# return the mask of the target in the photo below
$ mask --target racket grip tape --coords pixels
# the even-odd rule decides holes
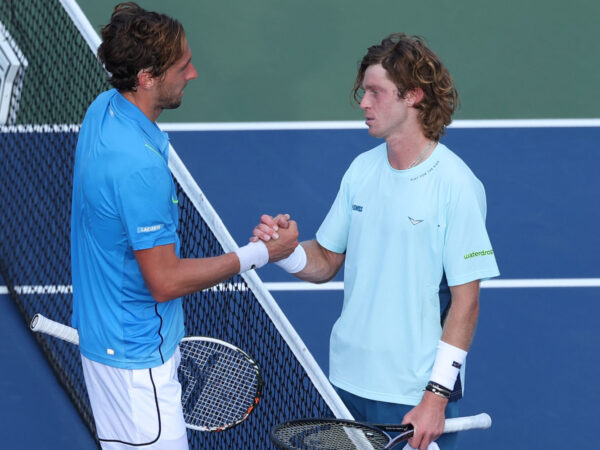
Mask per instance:
[[[32,331],[45,333],[58,338],[77,345],[79,344],[79,338],[77,330],[73,328],[47,318],[39,313],[33,316],[30,325]]]
[[[467,417],[453,418],[447,419],[445,422],[444,433],[449,433],[472,429],[486,429],[491,427],[492,421],[490,416],[486,413],[482,413],[477,415]]]

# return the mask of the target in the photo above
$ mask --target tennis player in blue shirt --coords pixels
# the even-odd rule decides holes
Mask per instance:
[[[74,171],[71,230],[72,275],[74,300],[72,323],[79,333],[81,355],[86,385],[96,425],[98,438],[103,449],[129,449],[133,448],[183,450],[188,446],[181,405],[181,388],[177,378],[179,343],[184,334],[181,296],[210,287],[239,273],[288,256],[297,244],[297,230],[292,226],[280,243],[246,245],[235,252],[211,258],[180,259],[180,242],[177,234],[178,212],[177,192],[168,167],[169,139],[155,123],[162,110],[179,107],[186,84],[199,75],[191,62],[191,52],[181,23],[167,16],[144,10],[133,2],[115,6],[110,23],[102,29],[102,42],[97,54],[108,72],[113,89],[99,95],[88,109],[79,134]]]
[[[465,359],[478,321],[479,280],[500,275],[485,225],[486,201],[483,185],[460,158],[439,141],[457,105],[458,97],[450,75],[439,59],[420,38],[394,33],[369,49],[360,64],[353,95],[364,111],[370,135],[385,140],[381,145],[358,156],[346,171],[336,198],[314,240],[302,243],[289,258],[276,263],[300,279],[320,283],[332,279],[344,263],[344,301],[341,315],[333,327],[330,342],[330,379],[356,420],[378,423],[413,423],[416,432],[408,445],[421,450],[436,448],[457,449],[457,435],[442,435],[444,418],[458,416],[457,400],[461,398]],[[287,216],[272,217],[264,215],[253,236],[267,242],[287,227]]]

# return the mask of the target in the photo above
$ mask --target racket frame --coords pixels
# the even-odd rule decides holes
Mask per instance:
[[[307,430],[310,424],[314,424],[316,431],[318,427],[338,424],[352,429],[365,431],[381,437],[385,437],[388,442],[383,449],[390,449],[399,443],[411,438],[414,431],[412,424],[373,424],[342,419],[328,418],[306,418],[304,419],[297,419],[283,422],[276,425],[270,430],[270,436],[272,441],[279,450],[293,450],[302,447],[293,447],[284,442],[277,436],[277,432],[283,428],[290,428],[297,426],[299,430],[298,434],[302,433],[309,434]],[[476,429],[486,429],[491,427],[491,417],[486,413],[481,413],[476,415],[446,419],[443,433],[448,433]],[[401,433],[392,439],[387,432],[394,432]],[[378,448],[372,447],[375,450],[383,450]],[[313,446],[314,450],[320,448]]]
[[[209,427],[190,424],[186,422],[187,428],[199,431],[204,431],[217,432],[232,428],[246,420],[259,403],[264,385],[264,381],[260,367],[256,361],[245,352],[234,345],[230,343],[216,338],[199,336],[187,336],[182,339],[182,342],[191,342],[196,341],[200,342],[217,344],[235,351],[239,355],[243,357],[246,361],[256,377],[256,393],[252,402],[246,411],[241,414],[238,418],[230,423],[226,423],[219,426],[213,426]],[[30,328],[32,331],[47,334],[78,346],[79,344],[79,335],[76,329],[50,319],[38,313],[34,315],[30,323]],[[182,360],[185,358],[182,354]]]
[[[264,381],[260,367],[257,362],[244,351],[238,347],[228,342],[216,338],[199,336],[187,336],[182,339],[182,343],[198,341],[205,343],[212,343],[229,348],[244,359],[256,377],[256,386],[253,400],[245,412],[241,413],[238,419],[226,424],[212,427],[202,426],[197,426],[186,422],[186,427],[194,430],[201,431],[218,432],[226,430],[238,425],[247,419],[257,406],[262,396],[262,392],[264,385]],[[182,350],[182,361],[184,359]]]

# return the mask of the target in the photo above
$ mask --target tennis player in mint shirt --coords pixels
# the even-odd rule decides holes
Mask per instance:
[[[405,448],[454,450],[458,448],[456,433],[442,435],[445,418],[459,416],[458,401],[462,396],[465,359],[472,340],[478,316],[480,280],[500,275],[485,225],[486,203],[484,186],[459,157],[439,141],[456,107],[458,97],[448,70],[421,39],[398,33],[369,48],[361,63],[354,87],[355,98],[364,112],[370,135],[385,140],[382,144],[358,156],[344,174],[338,194],[314,240],[301,243],[288,258],[275,263],[302,280],[321,283],[332,279],[344,263],[344,299],[342,311],[332,330],[330,342],[330,379],[355,419],[375,423],[412,423],[416,432]],[[288,224],[288,216],[265,216],[254,230],[254,240],[272,241]]]
[[[181,387],[176,375],[180,357],[178,344],[185,332],[181,299],[184,295],[211,287],[241,272],[287,257],[297,245],[297,229],[282,230],[282,239],[268,243],[251,243],[233,252],[213,257],[191,259],[180,258],[180,242],[177,234],[178,214],[177,192],[168,167],[169,142],[167,134],[160,131],[155,122],[163,110],[179,107],[185,86],[198,75],[191,61],[191,53],[182,25],[176,20],[165,15],[145,10],[133,2],[116,5],[109,24],[103,27],[98,57],[110,74],[109,81],[115,88],[99,95],[88,109],[79,134],[74,170],[71,229],[71,246],[73,289],[73,326],[78,330],[83,371],[100,444],[104,450],[143,448],[155,450],[188,450],[187,436],[181,405]]]

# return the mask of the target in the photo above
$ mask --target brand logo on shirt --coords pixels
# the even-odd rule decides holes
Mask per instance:
[[[172,203],[177,204],[179,203],[179,200],[173,196],[171,198]]]
[[[157,231],[163,228],[163,224],[160,224],[156,225],[149,226],[143,227],[138,227],[137,229],[137,233],[147,233]]]
[[[494,255],[494,253],[493,249],[489,249],[491,250],[485,250],[473,252],[468,254],[464,255],[464,259],[467,259],[482,256]]]
[[[353,203],[352,208],[353,211],[362,212],[363,208],[364,207],[354,204]]]
[[[410,217],[408,217],[412,225],[416,225],[422,223],[423,221],[424,220],[414,219],[413,218],[409,216]]]

